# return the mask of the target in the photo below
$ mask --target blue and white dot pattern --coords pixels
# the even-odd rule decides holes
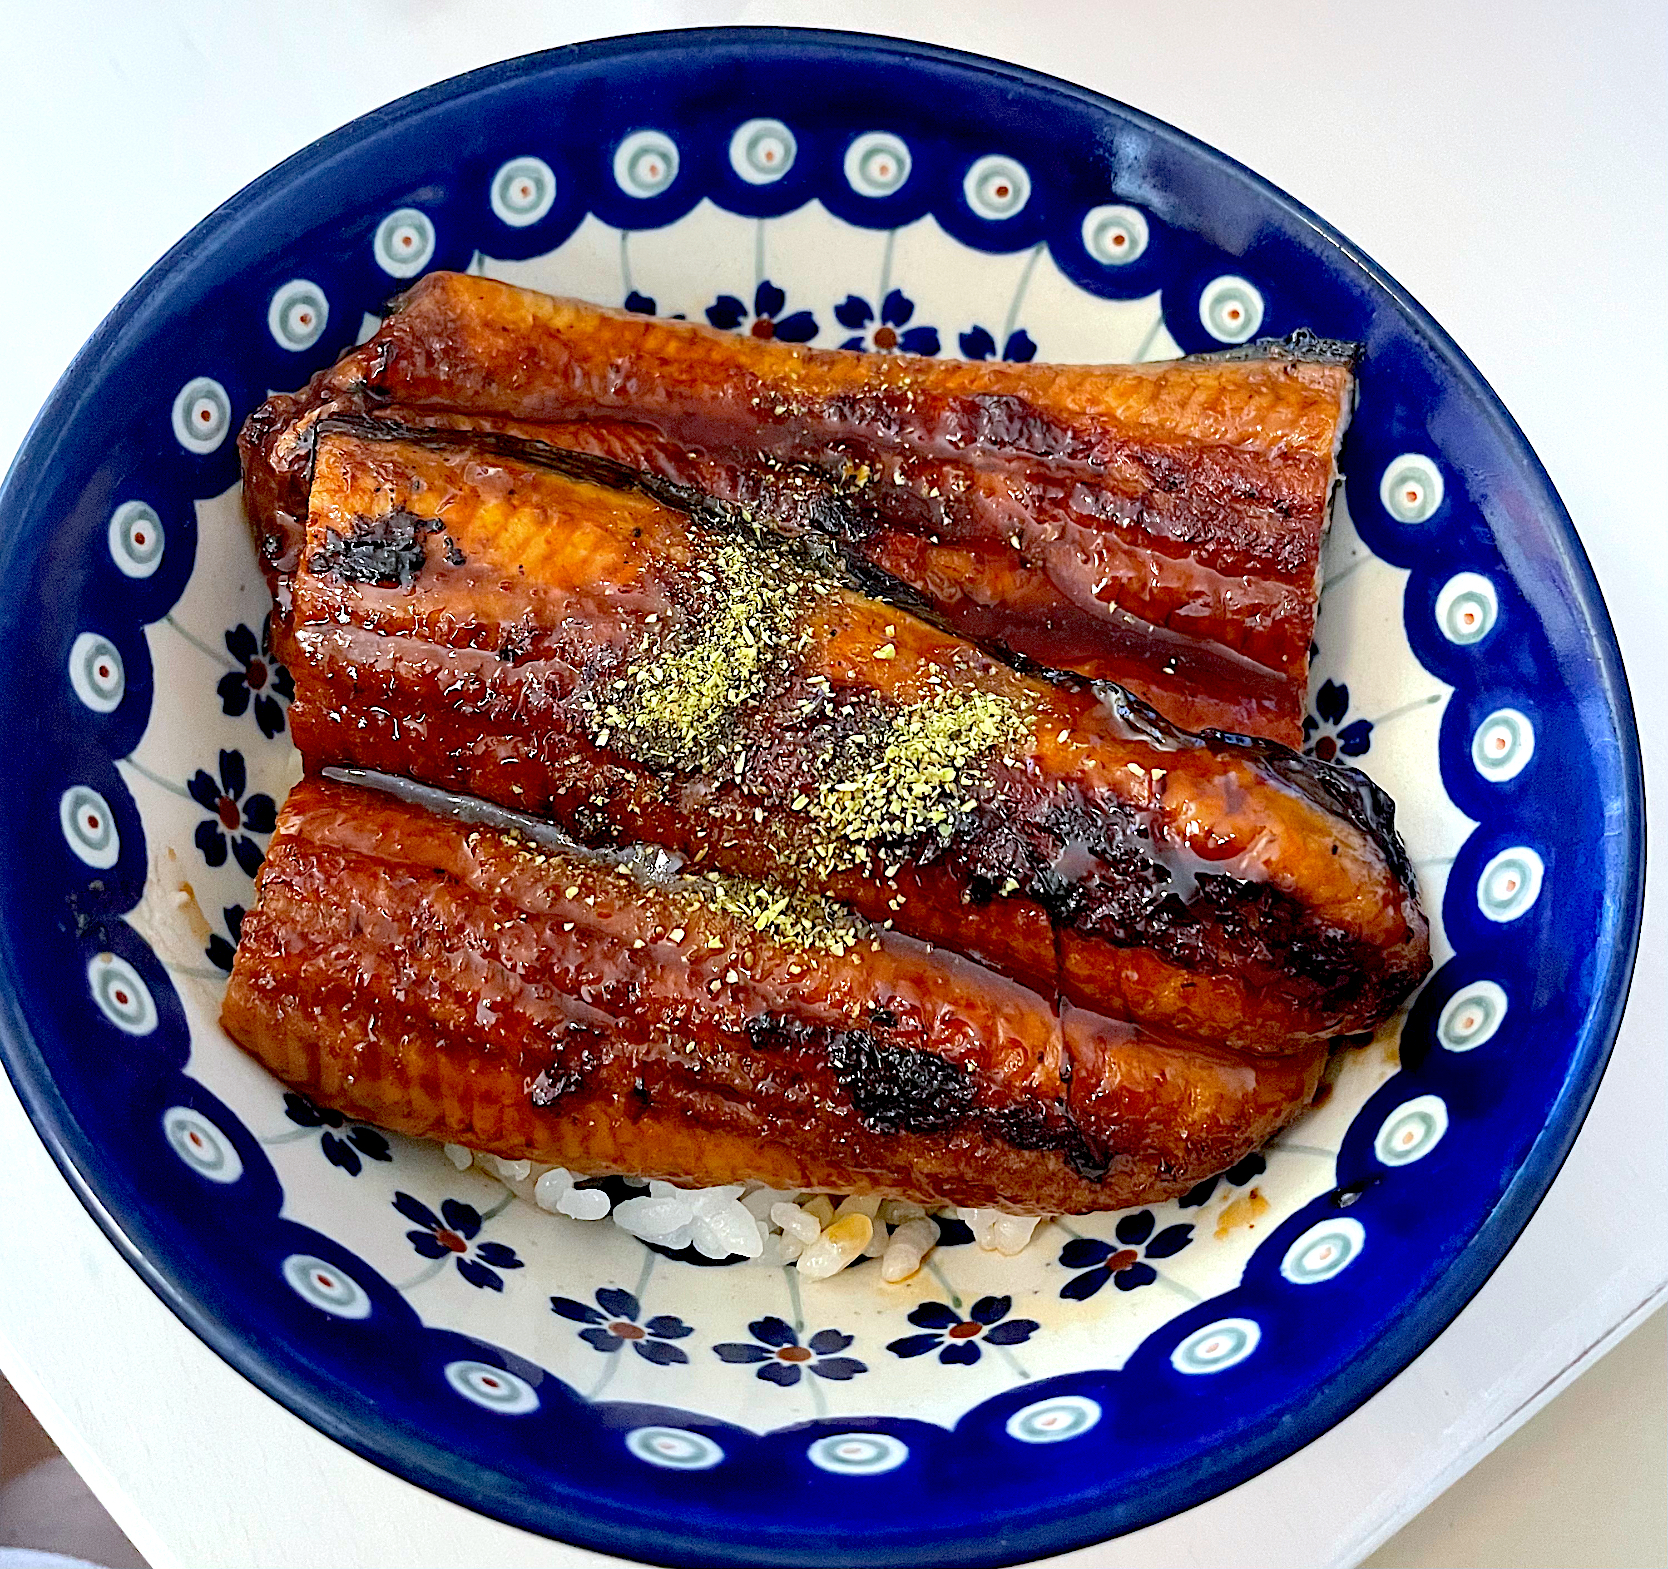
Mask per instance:
[[[153,575],[161,562],[166,541],[163,526],[155,510],[143,501],[131,500],[119,505],[112,514],[107,531],[110,554],[119,571],[127,577],[139,580]]]
[[[677,178],[680,162],[678,148],[670,136],[658,130],[642,130],[627,136],[616,150],[613,161],[613,173],[617,184],[627,195],[642,199],[652,198],[668,191]]]
[[[1502,923],[1513,921],[1527,913],[1539,899],[1544,877],[1544,863],[1536,850],[1526,846],[1516,846],[1501,851],[1489,860],[1479,877],[1477,888],[1477,901],[1480,912],[1489,920]]]
[[[1233,1367],[1252,1355],[1261,1340],[1261,1328],[1254,1320],[1233,1316],[1209,1324],[1191,1334],[1176,1347],[1171,1356],[1171,1365],[1180,1373],[1191,1375],[1211,1374]]]
[[[806,1452],[812,1463],[822,1470],[841,1475],[877,1475],[894,1470],[906,1461],[910,1452],[903,1442],[889,1435],[870,1433],[844,1433],[821,1438],[810,1445]]]
[[[232,427],[232,410],[229,396],[221,383],[211,377],[200,376],[186,383],[175,398],[171,413],[173,431],[181,446],[195,455],[204,456],[215,452],[224,442]]]
[[[1110,204],[1092,208],[1084,217],[1081,229],[1085,249],[1094,260],[1106,266],[1123,266],[1138,260],[1147,250],[1149,242],[1149,224],[1144,214],[1135,207],[1119,204]]]
[[[147,986],[127,961],[111,953],[103,952],[94,956],[87,965],[86,976],[95,1003],[107,1019],[124,1033],[137,1037],[148,1035],[157,1028],[158,1016],[154,1001]]]
[[[211,1182],[227,1185],[237,1182],[243,1173],[243,1163],[231,1141],[216,1125],[201,1113],[189,1107],[177,1106],[165,1111],[162,1120],[164,1135],[171,1149],[190,1169]]]
[[[330,1316],[350,1320],[364,1320],[372,1313],[372,1303],[364,1289],[344,1271],[320,1258],[305,1254],[294,1254],[283,1260],[280,1273],[292,1290],[306,1302]]]
[[[1438,594],[1435,605],[1435,617],[1439,629],[1450,642],[1463,646],[1478,643],[1493,629],[1499,614],[1498,595],[1491,581],[1478,573],[1462,572],[1449,579]]]
[[[1432,1094],[1415,1098],[1399,1106],[1385,1118],[1374,1141],[1374,1152],[1380,1163],[1390,1167],[1405,1166],[1424,1158],[1436,1147],[1447,1131],[1449,1119],[1446,1105],[1439,1096]]]
[[[1014,1412],[1004,1426],[1008,1435],[1020,1442],[1031,1444],[1051,1444],[1075,1438],[1093,1429],[1102,1419],[1102,1407],[1087,1396],[1059,1395],[1029,1404]]]
[[[972,163],[964,178],[963,193],[970,209],[979,217],[998,222],[1017,216],[1028,203],[1031,193],[1031,179],[1025,168],[1013,159],[991,154]]]
[[[557,192],[557,179],[549,164],[537,157],[529,155],[512,159],[501,166],[492,179],[490,200],[493,212],[504,223],[514,228],[529,227],[547,215],[554,203]]]
[[[415,276],[427,266],[434,256],[437,242],[433,223],[425,213],[415,208],[402,208],[389,213],[378,226],[373,237],[373,254],[379,267],[390,276],[401,279]]]
[[[108,638],[84,631],[73,642],[67,664],[67,670],[72,689],[82,704],[94,713],[107,714],[118,709],[125,692],[125,669],[120,653]]]
[[[739,126],[732,136],[729,147],[729,158],[732,169],[743,181],[753,185],[769,185],[782,179],[793,166],[797,155],[797,142],[791,129],[778,119],[752,119]]]
[[[59,805],[59,825],[67,845],[77,858],[94,870],[107,870],[116,865],[120,855],[120,840],[113,811],[105,798],[90,786],[78,785],[66,789],[61,795]]]
[[[1477,1049],[1493,1038],[1506,1017],[1509,1005],[1508,995],[1499,984],[1490,980],[1478,980],[1456,992],[1441,1009],[1436,1026],[1437,1039],[1446,1050],[1462,1053]]]
[[[858,195],[879,199],[896,194],[908,181],[913,166],[909,147],[901,138],[890,133],[876,131],[856,137],[846,151],[843,167],[847,182]]]
[[[1353,1218],[1340,1216],[1323,1221],[1305,1231],[1290,1246],[1282,1259],[1281,1272],[1285,1279],[1297,1285],[1308,1285],[1330,1280],[1351,1264],[1362,1253],[1366,1238],[1364,1226]]]
[[[1474,733],[1471,751],[1473,764],[1482,777],[1494,783],[1504,783],[1517,777],[1533,758],[1536,732],[1526,714],[1514,708],[1501,708],[1487,716]]]
[[[485,1409],[507,1415],[520,1415],[535,1411],[539,1405],[538,1393],[527,1380],[500,1367],[473,1360],[458,1360],[445,1365],[444,1376],[453,1390],[467,1400]]]
[[[319,341],[325,329],[329,314],[328,301],[321,286],[303,278],[295,278],[283,284],[273,295],[268,308],[268,329],[279,346],[292,352],[303,352]]]
[[[716,1466],[724,1460],[724,1451],[716,1442],[702,1434],[686,1429],[662,1426],[649,1426],[631,1430],[625,1437],[625,1445],[630,1453],[649,1464],[666,1469],[683,1470],[705,1470]]]
[[[1379,493],[1381,502],[1387,514],[1399,524],[1416,524],[1424,522],[1434,514],[1443,501],[1445,488],[1441,471],[1432,460],[1422,454],[1404,453],[1388,465],[1381,478]]]
[[[1224,275],[1208,283],[1200,297],[1199,312],[1200,321],[1211,337],[1224,344],[1240,344],[1252,339],[1261,326],[1265,309],[1262,295],[1248,280],[1236,275]]]

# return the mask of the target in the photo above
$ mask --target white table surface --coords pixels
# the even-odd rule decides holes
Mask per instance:
[[[1660,4],[1416,0],[1393,7],[1315,0],[921,5],[407,0],[203,4],[201,0],[48,0],[8,11],[0,74],[0,300],[6,301],[0,404],[0,466],[84,337],[152,260],[223,198],[312,138],[401,93],[504,56],[588,36],[713,22],[811,23],[924,37],[1072,78],[1182,126],[1244,161],[1328,217],[1420,298],[1481,366],[1538,449],[1576,520],[1620,631],[1654,780],[1668,771],[1664,461],[1668,446],[1664,75],[1668,31]],[[309,1430],[198,1343],[123,1263],[60,1178],[0,1075],[0,1365],[157,1569],[173,1565],[579,1565],[610,1561],[494,1523],[414,1489]],[[1057,1561],[1085,1565],[1356,1564],[1668,1294],[1668,1102],[1663,1049],[1668,963],[1659,859],[1631,1007],[1608,1075],[1563,1175],[1495,1277],[1425,1355],[1355,1415],[1305,1450],[1233,1492],[1144,1531]]]

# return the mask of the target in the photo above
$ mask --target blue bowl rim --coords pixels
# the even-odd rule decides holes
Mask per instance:
[[[1433,1290],[1344,1378],[1316,1390],[1287,1413],[1277,1433],[1233,1463],[1174,1484],[1154,1498],[1143,1523],[1151,1524],[1216,1497],[1304,1448],[1358,1408],[1421,1355],[1486,1283],[1541,1204],[1585,1122],[1619,1032],[1633,974],[1642,922],[1646,827],[1643,771],[1635,714],[1616,636],[1589,560],[1549,474],[1497,394],[1454,340],[1398,282],[1318,215],[1240,162],[1157,117],[1052,75],[942,46],[848,30],[763,26],[668,29],[589,40],[507,59],[433,84],[374,109],[309,144],[248,184],[195,225],[124,294],[65,370],[26,433],[0,489],[0,516],[57,457],[55,437],[93,386],[95,365],[141,311],[207,240],[301,173],[323,164],[370,132],[420,116],[435,104],[513,83],[570,60],[623,59],[669,47],[752,41],[779,46],[799,43],[949,66],[1076,100],[1092,110],[1112,113],[1212,164],[1315,234],[1373,281],[1462,381],[1549,513],[1562,568],[1585,622],[1603,694],[1614,721],[1624,793],[1621,832],[1629,875],[1591,1022],[1545,1125],[1501,1196]],[[221,1358],[304,1422],[385,1470],[469,1506],[468,1490],[438,1473],[419,1445],[385,1432],[375,1444],[324,1400],[288,1380],[239,1334],[183,1290],[164,1262],[149,1258],[97,1195],[98,1158],[77,1166],[65,1130],[69,1115],[18,1007],[21,987],[8,941],[0,931],[0,1055],[27,1114],[70,1187],[125,1260],[174,1314]],[[1051,1550],[1064,1551],[1105,1538],[1098,1534],[1063,1537]],[[0,613],[0,635],[19,632],[7,610]]]

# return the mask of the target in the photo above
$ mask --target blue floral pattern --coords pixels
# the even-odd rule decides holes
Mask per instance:
[[[973,1365],[981,1359],[981,1345],[1010,1346],[1026,1342],[1039,1326],[1036,1320],[1008,1317],[1013,1302],[1010,1296],[986,1296],[974,1302],[966,1319],[944,1302],[924,1301],[908,1314],[908,1321],[929,1332],[903,1337],[888,1343],[887,1349],[902,1358],[918,1357],[937,1350],[939,1362],[948,1365]]]
[[[261,733],[271,740],[285,729],[286,706],[294,697],[293,679],[287,668],[273,658],[271,651],[271,614],[263,619],[258,637],[247,625],[239,624],[223,634],[226,648],[239,667],[223,676],[216,686],[225,715],[239,717],[252,708]]]
[[[207,957],[222,971],[230,973],[234,960],[236,947],[241,939],[241,928],[246,912],[243,906],[235,904],[222,909],[222,918],[230,938],[217,933],[210,936],[205,951]]]
[[[864,1362],[840,1354],[853,1343],[854,1336],[832,1328],[815,1331],[802,1346],[794,1328],[777,1316],[767,1316],[751,1322],[747,1328],[754,1342],[730,1342],[717,1344],[712,1349],[724,1362],[745,1365],[757,1364],[756,1378],[786,1388],[799,1384],[804,1369],[827,1380],[846,1381],[869,1370]]]
[[[977,325],[958,337],[963,357],[970,360],[986,360],[996,355],[996,344],[993,334],[985,327]],[[1006,362],[1026,363],[1034,359],[1038,347],[1025,330],[1021,328],[1010,333],[1005,340],[999,357]]]
[[[197,825],[193,838],[209,867],[224,866],[229,852],[248,876],[256,876],[264,853],[249,834],[271,834],[276,824],[276,806],[271,796],[259,792],[243,797],[247,784],[247,769],[240,751],[221,750],[218,757],[218,780],[200,768],[186,784],[190,797],[213,815]]]
[[[1116,1244],[1097,1238],[1072,1238],[1062,1249],[1058,1261],[1065,1268],[1080,1272],[1059,1289],[1061,1298],[1084,1301],[1098,1293],[1110,1278],[1121,1291],[1131,1291],[1155,1282],[1159,1275],[1146,1260],[1171,1258],[1193,1241],[1193,1226],[1189,1223],[1174,1224],[1154,1234],[1155,1218],[1150,1210],[1141,1210],[1120,1218],[1115,1228]]]
[[[833,311],[839,323],[853,334],[842,341],[840,348],[886,352],[898,351],[925,356],[937,355],[941,349],[938,331],[930,326],[910,325],[915,311],[915,303],[899,289],[894,288],[885,295],[877,313],[866,299],[850,294]]]
[[[443,1200],[439,1216],[414,1197],[400,1190],[394,1197],[393,1208],[422,1229],[407,1232],[407,1237],[417,1252],[426,1258],[443,1260],[452,1255],[459,1274],[474,1287],[502,1292],[504,1283],[497,1271],[523,1268],[523,1264],[511,1246],[492,1241],[475,1242],[484,1220],[480,1213],[469,1204],[450,1198]]]
[[[641,1307],[637,1296],[620,1288],[604,1287],[595,1291],[596,1306],[558,1295],[548,1299],[555,1314],[584,1326],[578,1336],[600,1353],[615,1354],[628,1343],[639,1357],[655,1365],[687,1364],[689,1358],[683,1348],[672,1343],[693,1334],[692,1327],[674,1315],[658,1315],[640,1323]]]
[[[1225,1172],[1203,1180],[1190,1189],[1178,1201],[1179,1207],[1199,1207],[1208,1201],[1215,1191],[1219,1182],[1225,1181],[1231,1185],[1242,1187],[1264,1172],[1267,1166],[1266,1158],[1259,1152],[1253,1152]]]
[[[658,314],[657,300],[635,289],[630,289],[623,300],[623,309],[628,312],[652,316]],[[672,312],[666,319],[681,321],[686,319],[685,312]]]
[[[1314,700],[1314,713],[1305,716],[1303,728],[1305,752],[1323,761],[1333,761],[1337,756],[1356,757],[1364,755],[1370,748],[1373,725],[1369,720],[1359,719],[1344,724],[1351,703],[1347,684],[1327,680],[1319,687]]]
[[[715,327],[744,331],[755,337],[765,339],[776,338],[793,343],[806,343],[817,335],[819,328],[813,313],[803,309],[784,315],[787,302],[785,292],[766,278],[755,289],[751,314],[741,299],[730,295],[719,295],[705,313],[708,320]]]
[[[334,1109],[320,1106],[307,1096],[294,1091],[285,1093],[284,1100],[287,1118],[301,1128],[321,1130],[320,1148],[329,1162],[355,1177],[362,1171],[361,1156],[379,1162],[391,1162],[392,1156],[387,1138],[378,1128],[351,1120]],[[337,1134],[344,1126],[349,1130],[344,1136]]]

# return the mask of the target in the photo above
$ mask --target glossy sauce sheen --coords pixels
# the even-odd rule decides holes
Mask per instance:
[[[393,408],[418,418],[449,412],[488,423],[531,422],[549,442],[602,452],[750,506],[778,522],[823,530],[849,551],[915,586],[956,631],[1098,678],[1120,681],[1187,729],[1211,726],[1298,743],[1335,456],[1353,399],[1352,349],[1315,340],[1153,365],[1096,367],[971,363],[811,349],[559,300],[477,277],[434,273],[413,287],[381,330],[297,398],[274,398],[244,437],[253,500],[275,526],[285,471],[297,461],[292,429],[315,412]]]
[[[1042,990],[1167,1036],[1280,1054],[1381,1020],[1428,969],[1428,934],[1386,800],[1359,775],[1299,758],[1279,747],[1182,735],[1121,695],[1019,672],[932,624],[842,583],[789,543],[716,507],[694,516],[630,486],[573,477],[576,457],[468,435],[319,425],[304,550],[267,530],[266,558],[301,555],[295,573],[279,572],[279,649],[297,679],[292,728],[310,769],[341,763],[401,774],[552,818],[587,843],[668,845],[696,864],[840,899],[871,919],[964,953]],[[738,681],[731,661],[763,638]],[[691,677],[712,667],[725,678],[704,688]]]
[[[1317,1083],[1325,1048],[1253,1062],[1225,1052],[1163,1045],[1131,1027],[1049,1001],[969,960],[863,924],[817,899],[788,902],[753,885],[689,877],[446,817],[372,789],[309,778],[286,801],[245,923],[222,1014],[228,1032],[288,1083],[351,1115],[406,1133],[594,1174],[626,1172],[698,1187],[736,1181],[1058,1213],[1120,1207],[1176,1194],[1263,1143],[1306,1104]]]

